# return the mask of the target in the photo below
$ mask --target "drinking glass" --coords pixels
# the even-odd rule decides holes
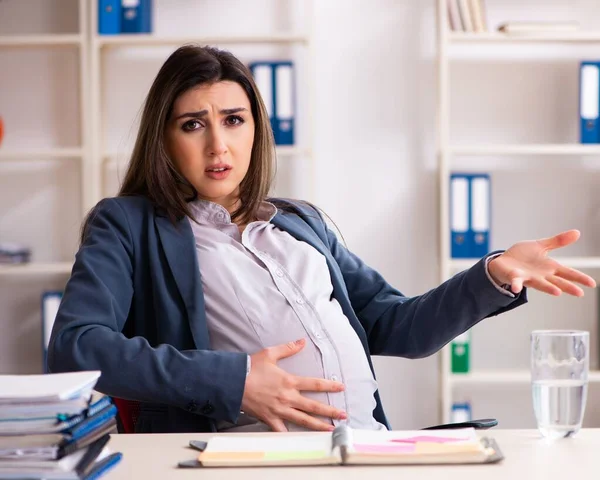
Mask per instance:
[[[589,365],[589,332],[577,330],[536,330],[531,333],[531,371],[533,406],[538,429],[544,437],[553,439],[572,436],[581,429],[587,397]]]

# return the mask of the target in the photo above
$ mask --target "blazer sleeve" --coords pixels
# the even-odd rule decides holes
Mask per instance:
[[[172,405],[216,419],[234,422],[239,414],[245,384],[247,355],[228,352],[197,350],[180,351],[166,343],[153,347],[142,337],[127,338],[121,333],[128,316],[133,294],[134,245],[125,212],[114,199],[101,201],[94,210],[88,223],[86,237],[77,254],[71,276],[67,284],[50,339],[48,355],[49,369],[53,372],[100,370],[101,374],[96,389],[112,396],[139,401]]]
[[[421,358],[433,354],[454,338],[484,319],[512,309],[526,302],[526,288],[515,298],[500,293],[485,275],[485,257],[477,262],[473,267],[454,276],[439,286],[419,296],[407,297],[387,283],[381,275],[344,247],[331,230],[327,229],[327,237],[330,250],[341,270],[352,307],[367,334],[371,354]]]

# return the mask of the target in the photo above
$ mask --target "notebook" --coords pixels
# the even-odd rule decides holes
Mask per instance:
[[[46,403],[47,409],[28,408],[33,404],[19,405],[12,405],[9,410],[4,406],[0,406],[0,437],[4,435],[30,435],[56,433],[72,428],[87,419],[93,416],[112,405],[112,399],[107,396],[99,396],[90,404],[86,401],[78,402],[77,407],[63,407],[67,402],[70,406],[72,400],[60,403]],[[25,407],[23,411],[15,408]]]
[[[79,438],[71,438],[62,434],[46,434],[14,436],[0,436],[0,470],[5,460],[54,460],[62,458],[90,445],[99,439],[105,437],[109,438],[109,434],[117,432],[116,421],[113,417],[107,423],[96,430],[90,432]]]
[[[100,376],[101,371],[83,371],[77,372],[36,375],[0,375],[0,405],[12,404],[54,402],[75,399],[82,397],[89,397]]]
[[[323,465],[425,464],[462,464],[495,463],[504,458],[495,441],[491,438],[479,438],[473,428],[435,431],[385,431],[355,430],[345,425],[340,425],[331,433],[324,432],[289,434],[268,434],[220,435],[210,438],[204,451],[199,454],[196,466],[211,467],[284,466]]]

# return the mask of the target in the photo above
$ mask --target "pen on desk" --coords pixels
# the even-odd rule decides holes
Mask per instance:
[[[102,460],[94,464],[91,472],[86,476],[81,478],[83,480],[94,480],[100,477],[107,471],[117,464],[121,460],[123,456],[121,452],[117,452],[108,456]]]
[[[110,435],[106,434],[88,447],[86,451],[76,466],[75,469],[79,477],[83,477],[87,476],[94,466],[95,459],[99,456],[106,445],[110,439]]]

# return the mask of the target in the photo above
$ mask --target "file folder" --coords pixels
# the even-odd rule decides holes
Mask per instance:
[[[453,173],[450,178],[450,210],[451,258],[480,258],[489,253],[491,216],[491,184],[489,174],[467,174]]]
[[[593,144],[600,143],[600,125],[599,121],[600,97],[600,63],[596,62],[587,61],[580,64],[580,104],[579,108],[580,118],[580,140],[582,144]]]
[[[467,175],[459,174],[452,174],[450,180],[450,218],[451,240],[451,254],[452,258],[469,258],[471,253],[469,230],[469,202],[470,204],[469,178]]]
[[[468,422],[472,420],[472,411],[470,403],[466,402],[460,403],[457,402],[452,405],[451,418],[451,423],[461,423]]]
[[[275,79],[274,83],[275,87],[275,120],[276,128],[275,132],[276,143],[279,145],[294,145],[294,101],[295,97],[294,90],[294,72],[292,62],[281,62],[275,65]]]
[[[62,299],[62,292],[58,291],[49,291],[43,293],[41,302],[42,324],[42,341],[43,363],[43,370],[46,374],[49,372],[47,364],[47,352],[53,325],[55,321],[59,306]]]
[[[98,0],[98,33],[104,35],[119,34],[121,30],[121,0]]]
[[[276,127],[274,113],[274,76],[273,67],[271,62],[252,62],[249,66],[257,87],[264,103],[270,122],[274,137]]]
[[[121,33],[151,33],[152,29],[152,0],[121,0]]]
[[[470,198],[470,216],[471,214],[469,234],[471,237],[469,243],[471,250],[471,256],[475,258],[481,258],[489,253],[489,242],[490,220],[491,213],[490,209],[491,203],[490,180],[489,175],[483,174],[470,176],[470,185],[471,189]]]
[[[451,345],[451,369],[452,373],[468,373],[470,368],[470,331],[467,331],[452,340]]]
[[[251,63],[249,67],[265,104],[273,131],[274,140],[277,145],[293,145],[295,141],[295,88],[293,63],[289,61],[261,61]]]

